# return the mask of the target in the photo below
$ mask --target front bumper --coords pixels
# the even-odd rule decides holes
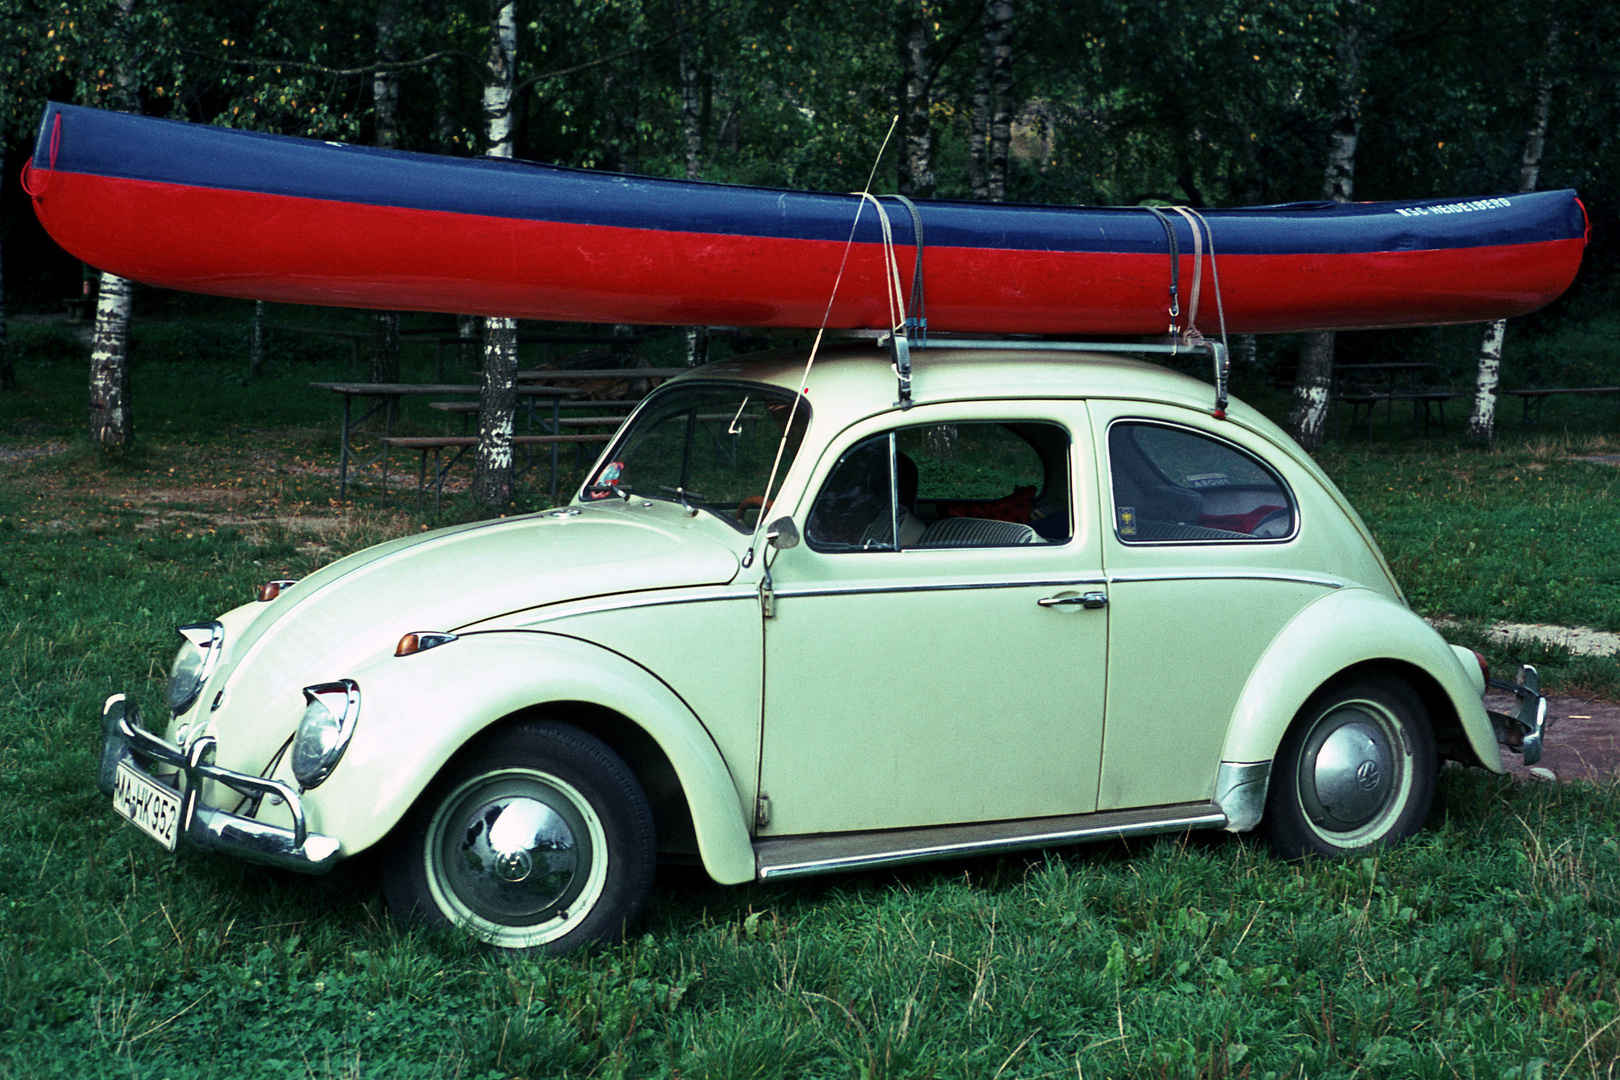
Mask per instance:
[[[1520,701],[1517,716],[1510,716],[1492,711],[1488,714],[1498,743],[1513,752],[1521,753],[1524,766],[1534,765],[1541,759],[1544,735],[1548,725],[1546,700],[1539,692],[1539,677],[1535,667],[1526,664],[1520,666],[1515,682],[1491,677],[1488,682],[1489,688],[1513,693]]]
[[[103,744],[97,780],[99,789],[110,798],[119,762],[126,762],[158,782],[172,784],[172,777],[185,776],[179,837],[187,846],[206,851],[224,853],[253,863],[313,874],[326,873],[340,858],[337,839],[307,831],[300,795],[287,785],[272,779],[235,772],[212,764],[217,742],[210,736],[199,736],[185,750],[141,728],[138,709],[119,693],[107,698],[102,715]],[[285,802],[294,820],[291,830],[202,804],[199,796],[204,780],[215,781],[249,799],[255,811],[263,798]],[[158,776],[152,766],[168,766],[173,772]]]

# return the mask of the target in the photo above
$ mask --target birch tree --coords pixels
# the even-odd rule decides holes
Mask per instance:
[[[677,11],[679,36],[678,71],[681,93],[681,125],[686,180],[702,179],[702,158],[704,138],[705,92],[704,51],[694,24],[694,15],[701,19],[701,0],[679,4]],[[708,327],[690,326],[685,329],[685,364],[690,368],[706,362],[708,350]]]
[[[1014,106],[1012,87],[1014,0],[984,0],[982,32],[974,88],[970,135],[969,162],[970,186],[974,200],[1005,202],[1008,162]]]
[[[1536,86],[1532,122],[1526,137],[1521,158],[1519,192],[1530,192],[1536,190],[1551,110],[1554,63],[1561,25],[1555,16],[1550,23],[1543,47],[1540,77]],[[1472,441],[1489,442],[1493,437],[1503,347],[1507,320],[1497,320],[1486,325],[1477,364],[1475,393],[1466,435]]]
[[[110,272],[101,273],[90,364],[88,433],[91,445],[104,452],[119,453],[133,444],[134,428],[131,410],[128,362],[128,334],[131,310],[132,283]],[[131,52],[133,0],[117,0],[113,24],[114,84],[108,103],[121,111],[134,111],[137,103]]]
[[[914,198],[930,198],[934,194],[936,182],[933,164],[933,144],[930,117],[931,86],[934,72],[930,50],[929,18],[924,4],[919,1],[905,4],[899,28],[898,55],[902,75],[899,89],[901,149],[899,164],[899,192]]]
[[[1360,129],[1360,107],[1362,95],[1363,34],[1359,21],[1359,0],[1352,0],[1344,6],[1349,17],[1341,28],[1337,46],[1337,108],[1330,131],[1329,150],[1322,190],[1323,197],[1338,202],[1350,202],[1353,191],[1355,155]],[[1334,335],[1330,330],[1304,334],[1289,419],[1290,432],[1300,445],[1310,450],[1323,444],[1333,371]]]
[[[517,326],[515,318],[485,318],[481,389],[479,403],[479,441],[476,449],[473,498],[486,508],[498,509],[511,503],[515,490],[513,443],[516,410]],[[515,0],[493,0],[482,106],[482,114],[488,142],[487,156],[510,159],[513,155],[512,105],[515,83],[517,32]]]
[[[373,74],[372,88],[375,116],[375,146],[394,149],[400,142],[399,114],[400,74],[398,69],[399,51],[395,37],[400,15],[399,0],[379,0],[376,11],[376,52],[379,65]],[[372,316],[373,331],[370,354],[370,381],[379,383],[397,382],[400,376],[400,313],[392,311],[373,311]]]

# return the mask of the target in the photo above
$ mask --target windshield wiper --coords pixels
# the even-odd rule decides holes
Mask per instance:
[[[703,502],[708,501],[705,497],[697,493],[688,491],[681,486],[673,486],[659,485],[660,491],[674,494],[679,504],[693,516],[697,516],[698,508],[689,503],[688,498]]]
[[[631,493],[618,485],[612,484],[595,484],[587,486],[584,490],[588,495],[597,496],[607,494],[615,495],[628,502],[631,498]]]

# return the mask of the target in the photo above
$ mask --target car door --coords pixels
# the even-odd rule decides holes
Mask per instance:
[[[1190,410],[1138,402],[1092,402],[1106,516],[1103,545],[1110,595],[1109,697],[1099,794],[1099,810],[1196,802],[1211,798],[1220,756],[1239,696],[1263,653],[1300,609],[1343,583],[1311,569],[1326,562],[1312,547],[1312,522],[1295,489],[1267,459],[1265,442],[1239,426]]]
[[[832,446],[810,485],[801,545],[779,553],[772,568],[773,615],[765,621],[765,681],[760,789],[770,808],[765,835],[790,835],[1013,819],[1085,812],[1095,808],[1103,710],[1107,613],[1102,582],[1091,443],[1084,405],[1011,407],[1004,403],[966,403],[950,409],[923,407],[858,426]]]

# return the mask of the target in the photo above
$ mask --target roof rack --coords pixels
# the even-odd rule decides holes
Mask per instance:
[[[846,336],[875,337],[878,346],[889,348],[898,384],[898,408],[909,409],[913,403],[911,385],[911,351],[945,347],[1011,351],[1043,351],[1167,355],[1200,354],[1208,357],[1212,363],[1216,396],[1213,414],[1217,419],[1225,419],[1228,401],[1229,353],[1225,343],[1199,338],[1195,340],[1175,339],[1164,342],[1143,342],[1051,340],[1027,338],[973,337],[931,333],[926,341],[911,341],[905,332],[879,331],[857,332]]]

